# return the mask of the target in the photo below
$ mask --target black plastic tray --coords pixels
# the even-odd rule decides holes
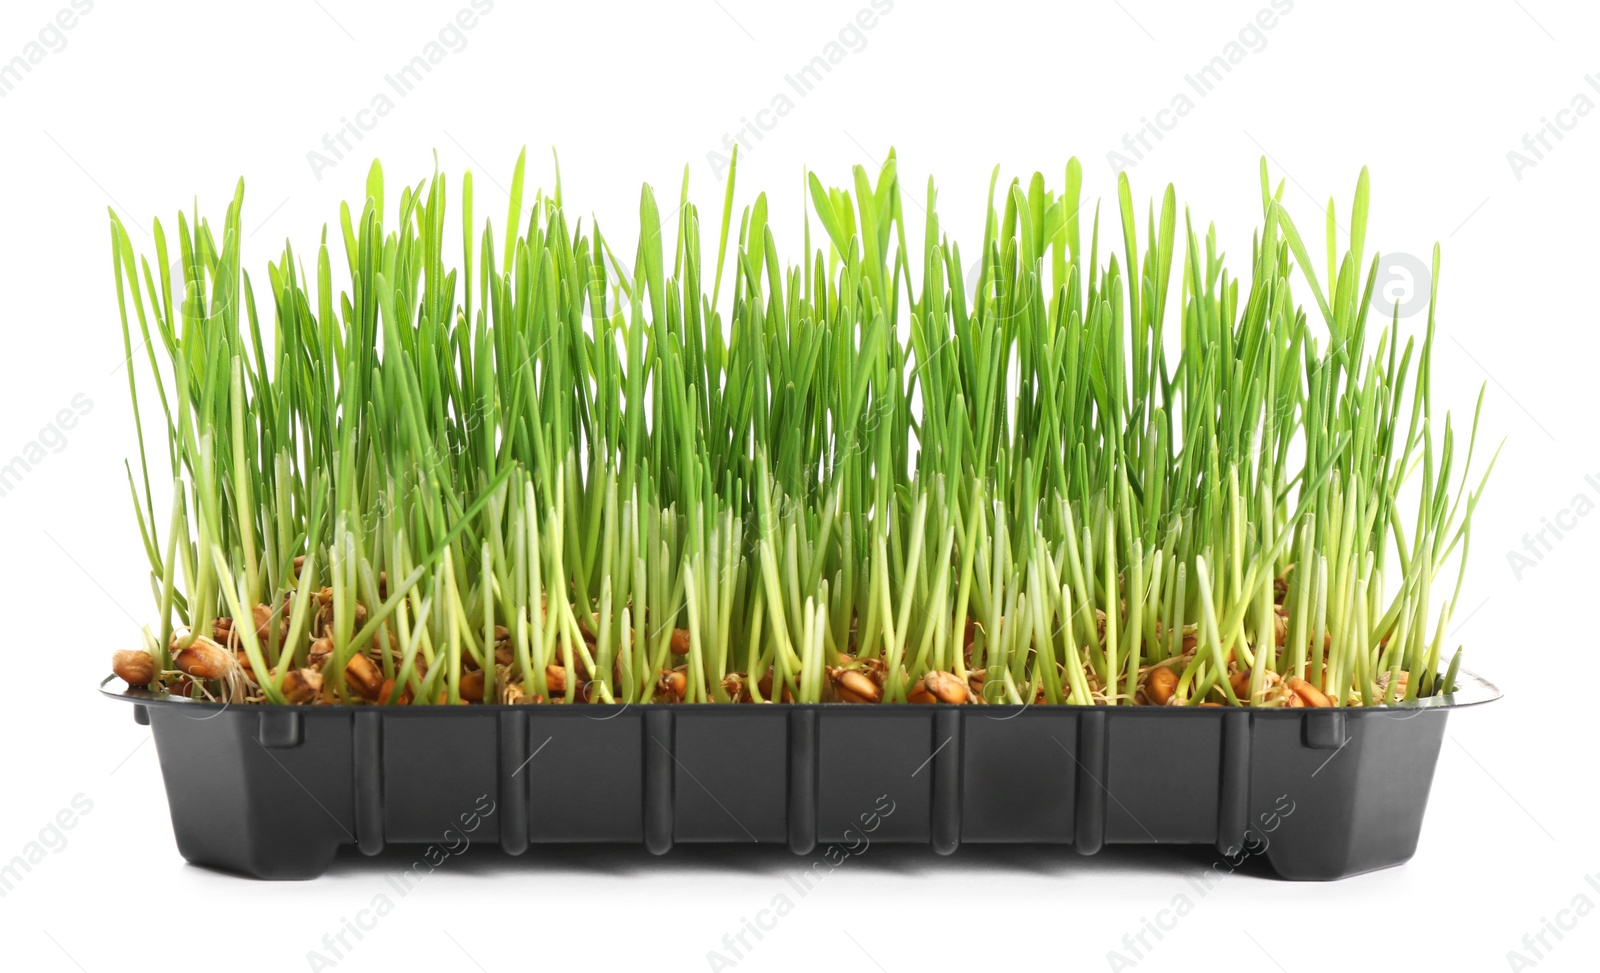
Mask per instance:
[[[964,843],[1050,843],[1092,855],[1108,844],[1212,844],[1230,867],[1257,856],[1283,879],[1328,880],[1400,864],[1415,852],[1448,712],[1500,697],[1494,685],[1463,671],[1454,694],[1381,709],[1276,709],[1144,707],[874,705],[714,705],[387,707],[249,707],[199,703],[138,690],[104,693],[134,703],[136,720],[153,728],[179,852],[192,863],[268,879],[315,878],[351,843],[369,856],[397,843],[456,848],[464,841],[496,843],[511,856],[547,842],[639,842],[658,855],[679,843],[783,843],[799,855],[860,846],[863,841],[926,844],[947,855]]]

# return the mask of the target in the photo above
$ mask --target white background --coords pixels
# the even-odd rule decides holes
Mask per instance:
[[[1087,195],[1114,198],[1107,152],[1184,90],[1197,104],[1129,174],[1140,201],[1172,182],[1199,225],[1214,220],[1238,271],[1260,213],[1257,162],[1265,154],[1300,225],[1315,227],[1330,194],[1346,212],[1359,168],[1372,168],[1370,248],[1426,256],[1435,240],[1445,248],[1434,400],[1465,418],[1486,381],[1485,440],[1507,444],[1473,534],[1474,562],[1453,637],[1507,698],[1451,718],[1419,851],[1408,865],[1326,886],[1239,875],[1202,900],[1138,970],[1504,969],[1523,938],[1570,903],[1600,866],[1594,802],[1594,613],[1600,516],[1569,517],[1579,494],[1600,502],[1600,461],[1593,436],[1596,348],[1593,289],[1600,113],[1580,118],[1536,165],[1515,172],[1506,155],[1589,86],[1600,14],[1592,5],[1531,0],[1450,4],[1297,0],[1213,92],[1198,98],[1183,79],[1222,51],[1268,2],[895,3],[844,60],[740,161],[740,205],[765,188],[788,259],[798,258],[803,164],[837,185],[896,146],[909,199],[935,174],[945,227],[975,249],[990,169],[1058,184],[1069,154],[1083,159]],[[112,650],[136,646],[136,623],[154,616],[121,461],[135,457],[106,232],[107,205],[140,227],[198,201],[217,223],[238,176],[246,179],[246,265],[260,278],[287,238],[306,254],[379,154],[395,184],[474,168],[481,212],[501,212],[518,148],[530,146],[529,186],[554,187],[549,147],[559,149],[568,208],[597,214],[630,254],[640,182],[675,201],[685,161],[703,214],[720,212],[721,184],[706,158],[868,4],[863,0],[770,5],[751,0],[572,4],[496,2],[466,39],[337,166],[316,175],[306,156],[436,35],[468,0],[99,3],[0,102],[1,462],[40,440],[57,447],[0,501],[7,693],[0,709],[0,861],[18,853],[78,795],[92,804],[59,847],[0,900],[7,969],[308,969],[306,952],[372,899],[410,858],[345,859],[317,883],[263,884],[188,867],[176,853],[149,731],[94,692]],[[953,858],[875,848],[808,897],[737,968],[911,971],[958,963],[1094,970],[1207,863],[1204,854],[963,849]],[[788,853],[535,850],[515,861],[492,855],[454,862],[407,899],[336,968],[511,971],[553,963],[705,970],[707,952],[783,890]],[[22,53],[67,0],[9,0],[0,11],[0,63]],[[1600,916],[1589,914],[1537,967],[1593,970],[1600,955]],[[1557,515],[1574,527],[1519,578],[1506,555]],[[46,427],[80,393],[93,409],[60,437]]]

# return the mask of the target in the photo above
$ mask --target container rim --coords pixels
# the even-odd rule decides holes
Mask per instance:
[[[946,704],[898,704],[874,706],[834,702],[830,703],[769,703],[758,706],[710,703],[593,704],[581,706],[532,706],[524,704],[475,704],[466,708],[429,705],[379,708],[395,715],[441,717],[471,713],[516,712],[585,715],[592,719],[609,719],[633,708],[702,714],[762,711],[824,710],[860,714],[912,713],[951,708]],[[1008,719],[1016,715],[1091,712],[1121,712],[1155,716],[1207,713],[1247,712],[1263,718],[1294,718],[1319,710],[1302,708],[1159,706],[1056,705],[1040,704],[973,707],[997,719]],[[1408,719],[1425,710],[1448,710],[1480,705],[1500,699],[1504,694],[1496,685],[1472,671],[1462,668],[1457,674],[1455,692],[1398,703],[1383,707],[1345,707],[1328,710],[1353,715]],[[99,692],[107,698],[146,705],[175,706],[216,714],[234,707],[231,703],[205,702],[137,688],[116,689],[108,687],[117,677],[109,674],[99,682]],[[371,705],[330,704],[240,707],[260,713],[297,713],[327,716],[374,711]]]

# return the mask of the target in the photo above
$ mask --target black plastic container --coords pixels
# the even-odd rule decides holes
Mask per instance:
[[[1383,709],[1278,709],[1139,707],[879,705],[722,705],[387,707],[244,707],[197,703],[138,690],[105,694],[135,703],[135,718],[153,729],[180,853],[190,862],[262,878],[299,879],[321,875],[345,844],[374,855],[387,846],[495,842],[511,856],[543,843],[640,842],[659,855],[679,844],[713,842],[785,844],[799,855],[867,841],[927,844],[947,855],[964,843],[1065,843],[1088,855],[1108,844],[1212,844],[1230,865],[1258,856],[1286,880],[1334,879],[1404,863],[1415,851],[1448,712],[1500,697],[1493,684],[1462,672],[1456,693]]]

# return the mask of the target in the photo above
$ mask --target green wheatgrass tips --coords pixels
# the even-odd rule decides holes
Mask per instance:
[[[1445,638],[1461,591],[1474,511],[1495,458],[1476,448],[1481,391],[1463,451],[1450,415],[1431,408],[1439,252],[1435,247],[1427,323],[1408,335],[1396,312],[1370,311],[1379,255],[1367,250],[1368,174],[1361,172],[1344,233],[1331,200],[1318,262],[1261,165],[1261,218],[1242,278],[1227,271],[1214,228],[1200,232],[1169,186],[1140,219],[1125,175],[1112,212],[1121,247],[1102,239],[1101,208],[1081,208],[1082,169],[991,184],[983,239],[967,254],[941,231],[933,185],[907,201],[894,158],[836,188],[809,174],[803,226],[774,226],[765,194],[737,209],[737,159],[727,174],[713,255],[687,188],[668,216],[646,185],[630,264],[622,239],[566,210],[561,191],[526,193],[523,153],[501,226],[475,212],[471,173],[455,184],[440,174],[388,194],[380,166],[313,251],[284,250],[256,276],[240,266],[242,182],[217,231],[195,212],[152,227],[153,253],[141,254],[113,211],[112,260],[138,438],[127,478],[156,606],[141,647],[116,652],[113,671],[133,687],[193,699],[304,705],[775,703],[1249,706],[1380,706],[1451,692],[1461,655]],[[784,262],[778,233],[805,239],[799,265]]]

